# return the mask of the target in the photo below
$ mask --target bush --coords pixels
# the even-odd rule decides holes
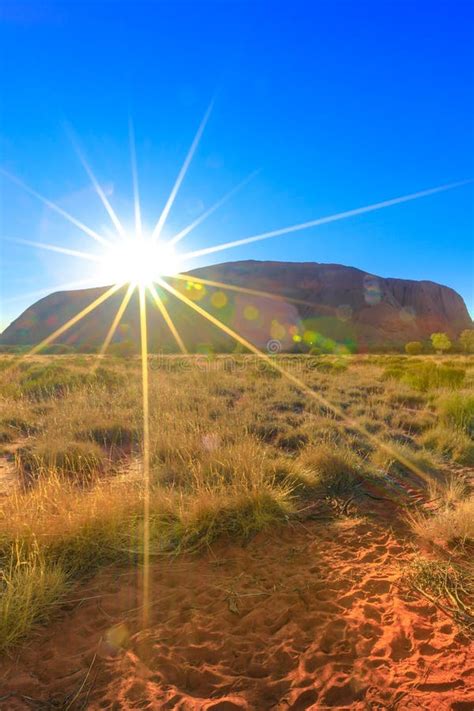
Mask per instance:
[[[119,358],[130,358],[134,356],[139,353],[138,346],[131,340],[126,340],[121,342],[112,344],[109,349],[110,354],[115,356]]]
[[[310,360],[306,367],[325,373],[329,373],[333,374],[342,373],[346,371],[348,367],[347,363],[341,360],[330,360],[316,359],[317,358]]]
[[[472,436],[474,435],[474,395],[466,393],[454,393],[441,398],[438,402],[438,410],[440,414],[441,423],[455,427],[463,431]]]
[[[405,351],[408,355],[412,355],[414,356],[419,355],[422,351],[422,343],[418,341],[411,341],[413,342],[408,342],[405,346]]]
[[[461,345],[463,349],[466,353],[474,353],[474,329],[465,329],[460,335],[459,340]]]
[[[433,347],[435,351],[444,353],[451,349],[452,345],[451,341],[449,337],[446,333],[439,332],[431,334],[431,340]]]
[[[42,348],[41,351],[41,355],[67,355],[76,353],[74,346],[66,344],[54,343]]]

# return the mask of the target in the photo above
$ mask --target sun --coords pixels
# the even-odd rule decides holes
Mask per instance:
[[[101,266],[101,275],[107,281],[114,284],[127,282],[140,286],[148,286],[164,276],[172,276],[180,272],[180,261],[179,256],[172,245],[155,240],[147,236],[137,236],[131,235],[111,246],[104,255]]]

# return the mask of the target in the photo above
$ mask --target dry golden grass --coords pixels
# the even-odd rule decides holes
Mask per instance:
[[[410,465],[425,472],[429,482],[451,468],[456,479],[456,461],[464,461],[471,445],[469,424],[472,413],[472,380],[469,360],[442,366],[442,376],[430,360],[382,357],[290,357],[277,361],[305,384],[303,390],[251,357],[239,356],[233,359],[150,358],[150,546],[153,556],[196,550],[223,536],[246,539],[265,527],[286,520],[305,505],[306,498],[349,497],[368,479],[383,482],[386,475],[410,478]],[[48,356],[25,360],[8,358],[8,367],[0,368],[2,392],[0,442],[10,466],[15,466],[20,485],[16,493],[0,498],[0,594],[0,649],[12,644],[38,620],[44,619],[74,581],[111,562],[139,561],[143,554],[142,403],[140,361],[107,357],[98,364],[95,356]],[[443,493],[445,504],[434,516],[411,519],[415,532],[449,541],[466,542],[472,535],[472,500],[465,491],[455,496],[455,483]],[[441,427],[446,441],[457,442],[456,447],[437,444]],[[386,377],[389,369],[410,373],[408,377]],[[453,394],[449,379],[458,387],[462,369],[462,389]]]

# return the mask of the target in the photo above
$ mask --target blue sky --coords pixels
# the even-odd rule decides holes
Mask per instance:
[[[165,227],[168,234],[185,226],[253,171],[260,170],[250,183],[179,245],[184,251],[232,240],[444,184],[473,177],[473,4],[469,1],[317,2],[202,1],[106,2],[2,0],[0,11],[1,84],[0,165],[94,229],[112,226],[73,149],[67,127],[71,125],[94,171],[120,216],[132,225],[132,191],[128,139],[128,116],[133,117],[144,224],[152,226],[158,217],[211,98],[215,107]],[[377,275],[438,281],[459,290],[473,312],[473,185],[467,186],[334,223],[203,257],[196,264],[245,259],[333,262],[355,266]],[[58,286],[92,277],[88,262],[14,243],[15,238],[46,242],[78,250],[95,250],[99,245],[0,175],[0,228],[2,239],[2,328],[34,300]]]

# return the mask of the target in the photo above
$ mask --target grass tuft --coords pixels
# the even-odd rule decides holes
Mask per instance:
[[[47,620],[68,588],[67,576],[60,566],[48,563],[38,547],[29,548],[16,541],[10,545],[10,550],[4,551],[5,564],[0,573],[0,653],[13,645],[27,633],[33,625]]]
[[[421,437],[421,441],[425,447],[435,451],[457,464],[468,466],[474,466],[474,441],[463,431],[455,427],[439,424],[439,425],[426,431]]]
[[[429,514],[422,512],[409,516],[409,523],[412,529],[420,538],[443,545],[457,545],[463,547],[474,542],[474,497],[458,500],[460,494],[451,490],[434,514]]]
[[[63,478],[67,478],[79,484],[85,484],[96,480],[105,469],[105,458],[100,448],[93,443],[58,442],[40,441],[32,445],[19,448],[16,454],[16,465],[23,487],[29,487],[40,478],[48,477],[53,474]]]
[[[441,423],[448,426],[458,428],[470,436],[474,436],[474,396],[470,393],[459,392],[449,394],[441,397],[436,405],[440,416]]]

